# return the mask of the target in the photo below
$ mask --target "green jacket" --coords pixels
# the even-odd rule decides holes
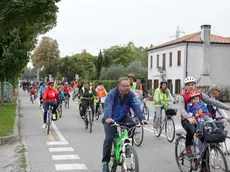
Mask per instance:
[[[156,106],[161,107],[165,105],[163,104],[166,104],[168,102],[169,98],[167,94],[168,93],[163,93],[160,88],[157,88],[155,91],[153,101],[153,105]],[[157,103],[158,101],[158,105]]]

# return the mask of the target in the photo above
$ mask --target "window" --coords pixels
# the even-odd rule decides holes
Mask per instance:
[[[166,54],[163,54],[162,59],[162,70],[166,70]]]
[[[154,80],[154,89],[157,89],[159,85],[159,81],[158,80]]]
[[[172,52],[170,52],[169,55],[169,66],[172,66]]]
[[[181,64],[181,51],[178,51],[178,52],[177,65],[180,66]]]
[[[157,62],[156,63],[158,68],[159,66],[159,55],[157,55]]]
[[[152,68],[153,63],[153,59],[151,55],[150,57],[150,68]]]
[[[180,79],[176,79],[175,82],[175,94],[180,94],[181,90],[181,83]]]

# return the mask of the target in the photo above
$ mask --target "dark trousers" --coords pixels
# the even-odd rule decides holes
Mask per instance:
[[[103,102],[102,104],[100,100],[97,104],[96,102],[96,112],[97,114],[98,110],[100,103],[101,105],[104,110],[104,104]]]
[[[117,128],[115,127],[111,127],[111,125],[106,123],[104,123],[104,127],[105,137],[103,147],[103,155],[102,162],[108,162],[108,163],[110,162],[110,158],[111,154],[113,141],[116,133],[117,132]],[[119,122],[126,123],[134,123],[132,119],[129,115],[127,115]],[[131,126],[129,127],[134,127],[132,126]]]
[[[195,134],[196,129],[196,125],[192,124],[191,125],[187,119],[184,119],[180,122],[182,123],[182,127],[186,130],[186,148],[190,146],[192,146],[193,142],[194,132]]]
[[[92,111],[92,115],[94,120],[94,101],[92,100],[93,101],[88,101],[83,99],[82,102],[81,107],[82,105],[82,109],[80,113],[81,116],[85,116],[86,110],[87,110],[87,106],[89,105]]]
[[[46,102],[44,105],[44,109],[43,122],[46,123],[47,119],[47,113],[49,109],[49,105],[51,105],[53,107],[52,112],[52,114],[56,114],[57,104],[56,102]]]

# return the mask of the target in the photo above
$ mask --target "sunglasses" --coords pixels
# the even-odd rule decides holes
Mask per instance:
[[[220,93],[220,90],[218,89],[216,89],[214,90]]]

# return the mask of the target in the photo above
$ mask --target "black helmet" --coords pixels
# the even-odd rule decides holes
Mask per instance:
[[[164,84],[164,82],[167,86],[167,81],[163,79],[160,83],[160,85]]]

